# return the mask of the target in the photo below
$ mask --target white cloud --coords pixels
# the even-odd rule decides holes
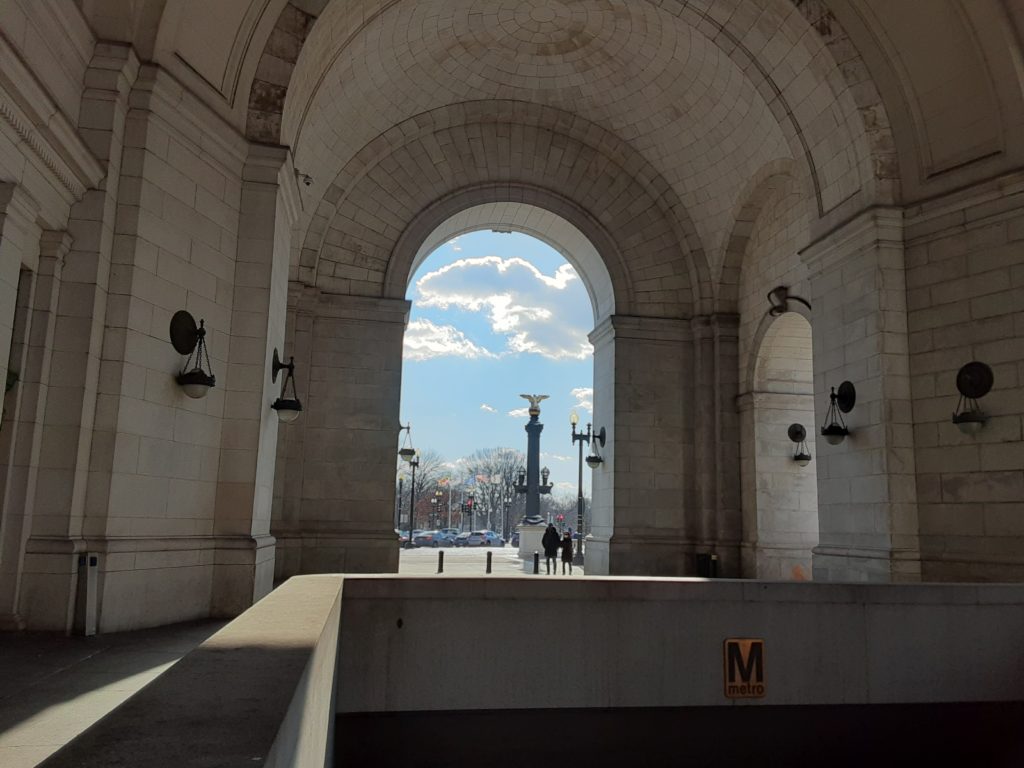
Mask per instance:
[[[485,403],[480,405],[480,410],[490,413],[497,413],[497,409]]]
[[[571,462],[576,460],[573,456],[566,456],[542,452],[541,451],[540,458],[545,460],[552,461]]]
[[[582,302],[566,299],[566,289],[580,279],[571,265],[563,264],[551,275],[545,274],[523,258],[514,257],[506,259],[494,256],[461,259],[424,275],[416,284],[419,294],[416,301],[422,306],[448,310],[452,308],[485,314],[493,332],[506,336],[506,349],[510,354],[529,353],[555,359],[585,359],[593,353],[585,331],[591,322],[589,306],[575,306]]]
[[[523,418],[528,416],[528,407],[516,409],[508,411],[508,416],[516,418]]]
[[[575,408],[585,410],[591,413],[593,412],[593,388],[579,387],[571,390],[572,397],[576,399]]]
[[[445,356],[455,356],[470,359],[497,357],[493,353],[469,340],[464,333],[449,325],[438,326],[428,320],[421,319],[410,322],[404,337],[404,358],[410,360],[424,360]]]

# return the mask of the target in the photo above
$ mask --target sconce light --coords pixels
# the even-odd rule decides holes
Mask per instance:
[[[206,396],[215,383],[205,338],[204,320],[200,319],[198,327],[190,313],[181,309],[173,315],[170,324],[170,338],[172,345],[179,354],[188,355],[185,365],[176,377],[176,381],[182,388],[187,396],[196,399],[200,399]],[[205,371],[202,365],[205,358]]]
[[[542,485],[547,486],[550,473],[549,468],[545,466],[541,470]]]
[[[796,444],[795,452],[793,459],[798,466],[805,467],[810,463],[812,458],[806,444],[806,431],[804,426],[798,423],[794,423],[789,426],[787,434],[792,442]]]
[[[278,372],[283,369],[287,371],[282,385],[281,394],[271,406],[278,412],[279,421],[283,423],[290,423],[295,421],[303,409],[295,388],[294,373],[294,358],[290,356],[288,364],[281,363],[276,347],[273,351],[272,364],[272,382],[276,382]],[[291,383],[292,397],[287,398],[289,381]]]
[[[801,297],[790,295],[788,286],[779,286],[771,290],[767,296],[770,306],[768,314],[773,317],[777,317],[790,311],[789,308],[789,301],[796,301],[811,309],[811,304]]]
[[[850,433],[843,419],[842,414],[851,412],[856,402],[856,393],[854,385],[850,381],[845,381],[840,384],[837,392],[835,388],[831,388],[830,402],[825,419],[825,425],[821,429],[821,433],[830,445],[839,445]]]
[[[952,421],[962,433],[969,435],[977,434],[984,426],[988,417],[979,407],[977,399],[987,394],[993,386],[994,378],[991,368],[986,364],[974,361],[964,365],[957,374],[956,383],[960,396]]]

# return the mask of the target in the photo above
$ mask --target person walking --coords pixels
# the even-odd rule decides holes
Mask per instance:
[[[572,572],[573,550],[573,541],[569,532],[566,532],[559,544],[562,556],[562,574],[565,575],[566,571],[566,567],[568,564],[568,571],[571,576]]]
[[[560,542],[557,530],[553,524],[548,524],[547,528],[542,538],[542,545],[544,550],[546,563],[547,573],[549,575],[553,573],[557,574],[557,559],[560,547]]]

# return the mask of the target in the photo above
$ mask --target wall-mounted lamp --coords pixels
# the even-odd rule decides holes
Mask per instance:
[[[770,307],[767,313],[775,318],[790,311],[789,306],[789,301],[796,301],[802,303],[808,310],[812,309],[810,303],[798,296],[790,295],[788,286],[778,286],[770,291],[767,295]]]
[[[205,336],[204,320],[200,319],[198,327],[190,313],[181,309],[173,315],[170,324],[170,339],[174,348],[179,354],[188,356],[184,366],[176,377],[176,381],[182,388],[187,396],[196,399],[204,398],[215,385],[215,378],[212,372]],[[202,365],[205,358],[205,371]]]
[[[988,418],[977,403],[977,399],[987,394],[993,386],[994,378],[991,368],[986,364],[975,361],[964,365],[957,374],[956,383],[960,396],[952,421],[962,433],[969,435],[977,434],[984,426]]]
[[[796,447],[793,459],[796,464],[801,467],[806,467],[811,461],[812,457],[809,452],[806,442],[806,429],[802,424],[794,423],[789,426],[787,434]]]
[[[280,422],[285,423],[295,422],[302,410],[302,405],[297,396],[294,378],[294,358],[290,357],[287,364],[281,362],[276,347],[273,351],[272,364],[272,382],[276,382],[277,375],[282,369],[287,371],[282,384],[281,396],[276,399],[271,407],[277,411]],[[292,397],[288,398],[288,387],[291,382]]]
[[[821,429],[821,433],[830,445],[839,445],[850,433],[843,419],[842,414],[851,412],[856,402],[856,391],[854,386],[850,381],[845,381],[840,384],[837,392],[836,388],[831,388],[830,402],[825,419],[825,425]]]

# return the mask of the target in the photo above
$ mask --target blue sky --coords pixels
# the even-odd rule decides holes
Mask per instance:
[[[587,335],[594,325],[590,299],[577,273],[558,252],[530,236],[482,231],[463,235],[435,250],[414,275],[407,294],[413,305],[404,346],[401,415],[403,424],[412,423],[413,444],[420,449],[434,449],[450,463],[481,448],[510,447],[526,451],[527,401],[517,396],[521,393],[548,394],[551,398],[541,403],[541,421],[546,425],[541,439],[542,465],[549,466],[556,493],[576,493],[577,449],[570,442],[569,414],[575,407],[583,425],[592,419],[593,356]],[[585,485],[589,485],[589,471],[584,471]]]

